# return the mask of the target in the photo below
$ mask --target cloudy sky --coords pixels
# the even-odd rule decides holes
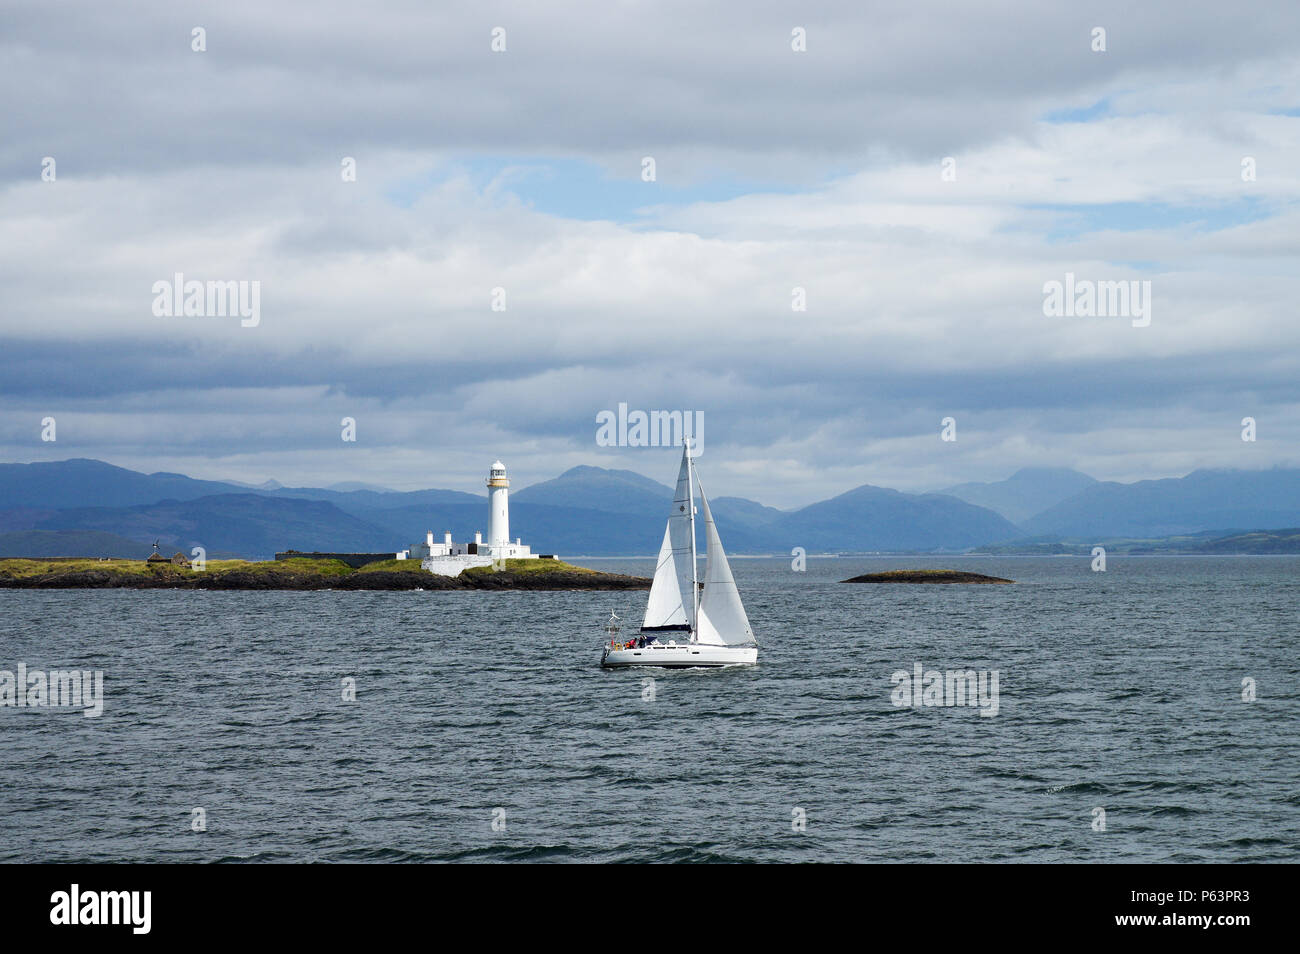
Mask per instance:
[[[127,5],[47,2],[0,10],[0,351],[0,461],[93,457],[136,469],[302,485],[349,481],[481,491],[487,463],[501,456],[520,487],[581,463],[633,469],[668,483],[675,473],[674,450],[597,446],[596,414],[619,406],[704,412],[704,469],[711,491],[790,508],[868,483],[915,491],[1006,476],[1022,465],[1070,466],[1118,481],[1181,475],[1195,468],[1300,464],[1300,7],[1292,2],[1000,3],[727,2],[378,3],[144,0]],[[195,281],[260,281],[260,319],[155,316],[153,284],[179,273]],[[1088,281],[1150,281],[1152,318],[1045,316],[1043,285],[1069,273]],[[1258,441],[1240,440],[1244,416],[1257,419]],[[956,419],[957,441],[940,440],[942,418]],[[341,440],[341,418],[356,419],[356,442]],[[56,442],[41,441],[44,417],[56,418]],[[805,289],[807,311],[792,310],[793,288]]]

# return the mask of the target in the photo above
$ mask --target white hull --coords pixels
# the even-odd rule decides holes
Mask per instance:
[[[668,668],[720,667],[756,664],[758,647],[734,647],[685,643],[672,645],[655,643],[646,647],[614,650],[607,645],[603,648],[601,665],[606,668],[623,668],[641,666]]]

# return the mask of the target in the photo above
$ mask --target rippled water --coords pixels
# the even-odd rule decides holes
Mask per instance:
[[[59,711],[0,709],[0,860],[9,861],[837,860],[842,861],[1296,861],[1300,853],[1299,558],[1111,558],[1106,573],[1092,573],[1087,559],[948,558],[809,559],[807,573],[792,573],[789,560],[733,560],[761,649],[755,669],[654,672],[654,700],[643,700],[644,673],[598,669],[601,627],[611,608],[636,623],[644,603],[642,593],[1,591],[0,667],[103,669],[107,700],[100,719]],[[990,719],[969,708],[896,709],[889,674],[919,662],[929,669],[998,669],[1001,709]],[[836,581],[864,571],[927,565],[951,566],[1015,578],[1018,586],[839,585]],[[586,565],[645,574],[650,561],[592,561]],[[340,679],[357,680],[357,701],[341,701]],[[207,832],[189,830],[194,807],[206,810]],[[1258,700],[1241,700],[1245,677],[1256,679]],[[1106,832],[1093,831],[1094,808],[1105,809]],[[806,813],[806,831],[792,830],[795,808]],[[504,809],[505,831],[491,827],[497,808]]]

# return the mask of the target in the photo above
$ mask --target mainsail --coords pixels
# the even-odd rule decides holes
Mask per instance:
[[[704,492],[700,485],[699,493],[706,534],[706,562],[703,594],[699,607],[696,642],[709,645],[737,645],[755,642],[754,637]]]
[[[688,454],[685,447],[672,507],[669,516],[643,623],[643,629],[667,627],[693,629],[694,601],[694,517]]]
[[[678,570],[671,542],[671,528],[667,525],[641,629],[648,630],[670,628],[689,629],[687,614],[684,608]]]

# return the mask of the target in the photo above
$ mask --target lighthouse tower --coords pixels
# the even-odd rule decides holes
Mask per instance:
[[[508,504],[508,496],[509,480],[502,462],[498,460],[492,464],[486,484],[489,489],[489,505],[488,544],[494,553],[505,554],[510,544]]]
[[[542,558],[520,539],[511,542],[509,534],[508,496],[509,481],[504,464],[498,459],[491,466],[486,484],[489,489],[489,514],[487,540],[480,531],[475,533],[473,542],[457,543],[453,541],[451,532],[445,532],[442,543],[435,543],[433,532],[429,531],[424,542],[396,554],[397,559],[419,559],[423,569],[445,576],[455,576],[468,568],[492,566],[496,569],[506,569],[505,560],[525,559],[530,560]],[[553,553],[547,558],[558,559]]]

